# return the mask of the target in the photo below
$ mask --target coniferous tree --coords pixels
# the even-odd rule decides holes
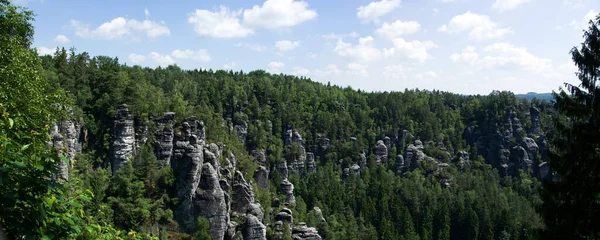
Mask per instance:
[[[554,93],[556,110],[562,115],[555,117],[556,133],[551,139],[552,145],[549,155],[551,168],[556,172],[558,180],[545,184],[544,199],[544,215],[548,237],[558,239],[572,239],[595,238],[600,237],[600,184],[600,88],[596,85],[600,75],[600,16],[590,22],[589,28],[584,33],[584,41],[579,49],[575,47],[570,51],[572,58],[579,70],[576,74],[581,82],[578,86],[565,82],[566,90],[561,89],[559,93]]]

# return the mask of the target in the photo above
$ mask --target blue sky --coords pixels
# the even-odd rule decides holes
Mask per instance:
[[[406,88],[435,89],[467,94],[486,94],[494,90],[509,90],[516,93],[537,92],[549,92],[555,90],[565,82],[577,82],[569,53],[571,47],[581,44],[583,31],[588,20],[600,11],[600,1],[594,0],[331,0],[324,1],[308,0],[181,1],[115,0],[94,1],[14,0],[15,3],[24,5],[36,13],[34,45],[42,55],[58,46],[71,47],[97,55],[117,56],[123,63],[153,67],[176,64],[186,69],[230,69],[247,71],[262,69],[272,72],[307,76],[316,81],[370,91],[401,91]]]

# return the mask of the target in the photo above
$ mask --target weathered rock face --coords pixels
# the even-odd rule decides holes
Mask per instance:
[[[233,182],[232,197],[231,206],[231,210],[239,212],[244,213],[248,210],[249,205],[254,202],[254,193],[250,185],[246,181],[240,171],[237,171],[234,178]]]
[[[262,224],[258,218],[252,215],[248,214],[245,221],[243,233],[244,240],[266,240],[266,228],[264,224]]]
[[[237,124],[234,126],[236,133],[236,134],[240,140],[244,143],[245,143],[248,131],[248,126],[247,122],[244,121],[239,124]]]
[[[395,165],[396,169],[396,173],[398,173],[400,174],[405,172],[406,170],[406,168],[404,158],[402,155],[397,155],[396,158]]]
[[[367,167],[367,160],[366,153],[364,152],[362,152],[359,157],[360,158],[359,161],[359,167],[360,165],[361,169],[363,169]]]
[[[284,208],[280,210],[280,211],[275,217],[275,221],[281,221],[285,223],[287,223],[291,225],[293,224],[293,219],[292,212],[291,210],[287,208]]]
[[[360,171],[361,169],[359,165],[357,164],[353,164],[350,168],[350,169],[352,172],[353,173],[356,175],[360,175]]]
[[[121,105],[117,110],[114,122],[111,145],[111,151],[110,158],[112,162],[112,170],[113,174],[124,164],[133,158],[135,154],[135,133],[133,117],[129,113],[128,109],[126,105]]]
[[[302,222],[298,224],[298,226],[293,227],[292,232],[292,238],[295,240],[320,240],[322,239],[317,230],[313,227],[307,227],[305,223]]]
[[[391,138],[387,136],[385,137],[384,137],[383,141],[388,151],[392,150],[391,149]]]
[[[531,169],[532,163],[533,163],[529,158],[529,156],[527,152],[523,147],[519,146],[516,146],[512,148],[510,158],[512,163],[519,169],[525,170]],[[513,172],[513,174],[517,174],[515,173]]]
[[[59,151],[59,154],[64,155],[63,149],[64,147],[64,138],[62,134],[61,134],[59,130],[59,126],[55,123],[50,131],[51,142],[47,144]],[[68,180],[69,178],[69,163],[61,160],[58,165],[59,177],[64,180]]]
[[[255,150],[252,150],[250,154],[251,157],[261,166],[266,166],[266,154],[264,149],[259,149]]]
[[[308,152],[306,155],[307,162],[306,165],[307,171],[308,173],[312,173],[316,172],[316,164],[315,160],[314,155],[312,152]]]
[[[537,135],[538,134],[541,132],[541,125],[540,114],[540,110],[534,106],[531,106],[530,111],[530,117],[532,125],[531,127],[531,131],[532,133]]]
[[[259,203],[252,203],[248,205],[247,210],[247,214],[252,215],[256,217],[262,222],[263,222],[264,214]]]
[[[315,216],[316,216],[319,221],[319,223],[325,223],[326,221],[326,220],[323,216],[323,214],[320,208],[319,207],[315,207],[310,211],[313,212]]]
[[[277,170],[279,173],[281,179],[287,179],[288,177],[288,171],[287,162],[285,161],[281,161],[277,166]]]
[[[254,174],[254,178],[258,186],[263,189],[269,189],[269,184],[268,180],[269,174],[268,170],[263,166],[259,166],[255,171]]]
[[[282,192],[286,197],[285,201],[284,202],[285,205],[289,205],[293,203],[295,203],[295,197],[293,192],[294,188],[294,185],[286,179],[283,179],[280,185],[280,188]]]
[[[404,164],[407,168],[414,169],[421,165],[422,161],[425,160],[426,155],[423,153],[422,149],[422,142],[421,144],[416,146],[412,144],[409,145],[405,151]],[[417,143],[421,143],[418,140],[414,142]],[[421,147],[416,147],[419,146]]]
[[[177,195],[180,202],[176,212],[177,220],[186,228],[193,228],[195,223],[195,219],[193,215],[193,203],[193,198],[201,178],[201,171],[203,164],[203,147],[198,141],[195,135],[188,136],[190,137],[181,136],[175,144],[173,158],[171,162],[171,165],[175,173],[176,179],[175,186],[177,191]],[[187,125],[184,125],[184,133]]]
[[[385,144],[384,141],[380,140],[378,140],[375,149],[375,155],[377,163],[378,164],[384,163],[387,161],[388,155],[388,149]]]
[[[225,233],[227,229],[228,212],[223,190],[221,189],[217,172],[210,163],[203,163],[200,181],[194,197],[194,218],[201,216],[207,218],[210,224],[210,234],[213,239],[220,240],[224,239]]]
[[[465,151],[461,151],[457,153],[456,162],[461,168],[463,168],[469,166],[470,164],[469,154]]]
[[[284,135],[284,142],[286,146],[289,146],[287,155],[286,153],[288,171],[293,173],[297,172],[302,174],[306,173],[306,161],[307,155],[306,150],[304,146],[304,141],[302,137],[298,131],[292,129],[288,129]]]
[[[156,140],[154,143],[155,153],[159,162],[160,166],[165,166],[170,163],[173,152],[173,147],[174,135],[173,126],[175,118],[175,113],[171,112],[165,112],[160,118],[156,120],[157,130],[155,134]]]

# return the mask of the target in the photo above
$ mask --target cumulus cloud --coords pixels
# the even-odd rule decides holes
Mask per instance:
[[[373,22],[377,23],[379,20],[379,18],[391,12],[397,8],[401,6],[401,0],[380,0],[382,1],[372,2],[365,6],[360,6],[357,10],[357,16],[361,21],[365,22]]]
[[[163,36],[170,36],[170,31],[164,22],[158,22],[147,20],[140,21],[133,19],[128,19],[121,17],[117,17],[108,22],[106,22],[97,27],[92,29],[87,25],[75,20],[70,20],[70,28],[74,30],[76,35],[82,38],[100,40],[109,40],[120,39],[126,36],[135,36],[138,34],[144,34],[150,38],[155,38]]]
[[[261,28],[274,29],[294,26],[309,20],[316,18],[318,14],[315,10],[309,9],[309,4],[303,1],[285,0],[266,0],[262,6],[255,6],[251,9],[244,10],[243,14],[244,24],[254,28]]]
[[[384,69],[383,74],[385,78],[392,79],[398,79],[396,78],[406,79],[406,72],[407,70],[403,65],[399,64],[391,64],[393,65],[388,65],[384,67]]]
[[[500,11],[505,11],[514,9],[518,7],[518,6],[531,1],[532,0],[496,0],[492,6],[492,8],[493,8]]]
[[[340,39],[338,41],[334,50],[337,54],[341,56],[350,58],[356,61],[363,62],[378,60],[382,56],[381,51],[373,46],[374,37],[369,36],[367,37],[359,39],[359,43],[356,45],[352,45],[351,43],[347,43]]]
[[[354,38],[358,37],[360,35],[356,32],[350,32],[352,33],[338,34],[332,33],[320,35],[325,39],[331,40],[334,39],[341,39],[349,37]]]
[[[437,45],[431,41],[421,41],[417,40],[411,41],[407,41],[402,38],[397,38],[392,40],[394,47],[384,49],[384,56],[388,57],[399,56],[403,56],[415,60],[423,62],[433,57],[428,53],[429,49],[438,48],[438,45]]]
[[[140,64],[149,61],[156,65],[164,67],[176,63],[175,59],[182,60],[186,60],[203,62],[207,62],[211,61],[211,58],[206,50],[202,49],[196,50],[192,50],[188,49],[182,50],[176,49],[170,54],[166,54],[164,55],[156,52],[152,52],[148,54],[144,55],[132,53],[128,56],[129,61],[134,64]]]
[[[319,69],[313,71],[313,75],[319,77],[323,77],[338,76],[343,72],[334,64],[328,64],[323,70]]]
[[[69,43],[71,41],[64,35],[57,35],[54,40],[55,42],[56,43],[61,45],[65,45]]]
[[[469,37],[471,40],[480,41],[490,39],[494,39],[499,38],[508,34],[513,31],[509,28],[500,28],[497,23],[493,22],[488,16],[476,14],[468,11],[466,13],[452,17],[449,23],[441,26],[437,29],[439,32],[454,33],[469,31]]]
[[[174,50],[171,54],[172,57],[178,59],[186,59],[203,62],[207,62],[211,61],[211,57],[209,55],[207,50],[203,49],[198,50],[196,51],[188,49],[184,50]]]
[[[286,67],[284,66],[286,65],[282,62],[277,62],[273,61],[268,64],[268,68],[267,71],[273,73],[280,73],[282,68]]]
[[[188,22],[194,26],[194,29],[197,35],[201,36],[217,38],[236,38],[249,36],[254,33],[253,29],[243,26],[238,18],[241,14],[243,10],[233,11],[224,6],[220,6],[220,11],[211,12],[207,10],[197,10],[189,15]]]
[[[300,41],[294,41],[284,40],[280,40],[282,41],[277,41],[274,46],[275,46],[276,49],[281,52],[284,52],[292,50],[296,48],[300,45]]]
[[[236,66],[236,62],[234,61],[230,62],[232,63],[228,63],[223,66],[224,69],[229,70],[234,70],[232,69]]]
[[[242,47],[247,48],[254,51],[261,52],[265,50],[266,48],[266,46],[258,44],[239,43],[235,44],[236,47]]]
[[[507,43],[495,43],[484,48],[481,54],[477,52],[475,48],[471,46],[466,47],[462,52],[451,55],[451,60],[455,62],[463,62],[475,67],[483,69],[496,69],[525,70],[537,73],[548,73],[553,71],[552,62],[550,59],[542,58],[536,56],[532,54],[524,47],[517,47]]]
[[[55,53],[56,49],[44,47],[36,47],[36,52],[37,50],[38,55],[42,56],[45,55],[53,55]]]
[[[303,67],[294,67],[292,73],[292,75],[301,76],[306,76],[310,74],[310,71],[307,69]]]
[[[384,22],[381,27],[376,30],[377,34],[386,38],[391,39],[410,34],[418,32],[421,28],[421,26],[418,22],[414,21],[408,21],[404,22],[399,20],[391,23]]]
[[[369,76],[369,73],[366,65],[359,63],[349,63],[347,66],[348,71],[347,69],[348,74],[353,75],[365,77]]]
[[[145,55],[141,55],[132,53],[128,57],[131,62],[135,64],[138,64],[144,62],[146,60],[146,56]]]

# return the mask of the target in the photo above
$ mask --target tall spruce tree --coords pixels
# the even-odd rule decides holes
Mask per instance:
[[[554,118],[556,133],[551,139],[551,148],[549,153],[551,169],[556,172],[558,179],[545,184],[543,213],[545,220],[547,237],[555,239],[595,239],[600,238],[600,186],[600,89],[597,85],[600,74],[600,15],[590,21],[588,30],[584,31],[584,41],[579,49],[575,46],[571,51],[572,58],[578,69],[577,75],[581,83],[577,86],[565,83],[566,90],[561,88],[559,93],[553,93],[556,101],[555,108],[562,116]]]

